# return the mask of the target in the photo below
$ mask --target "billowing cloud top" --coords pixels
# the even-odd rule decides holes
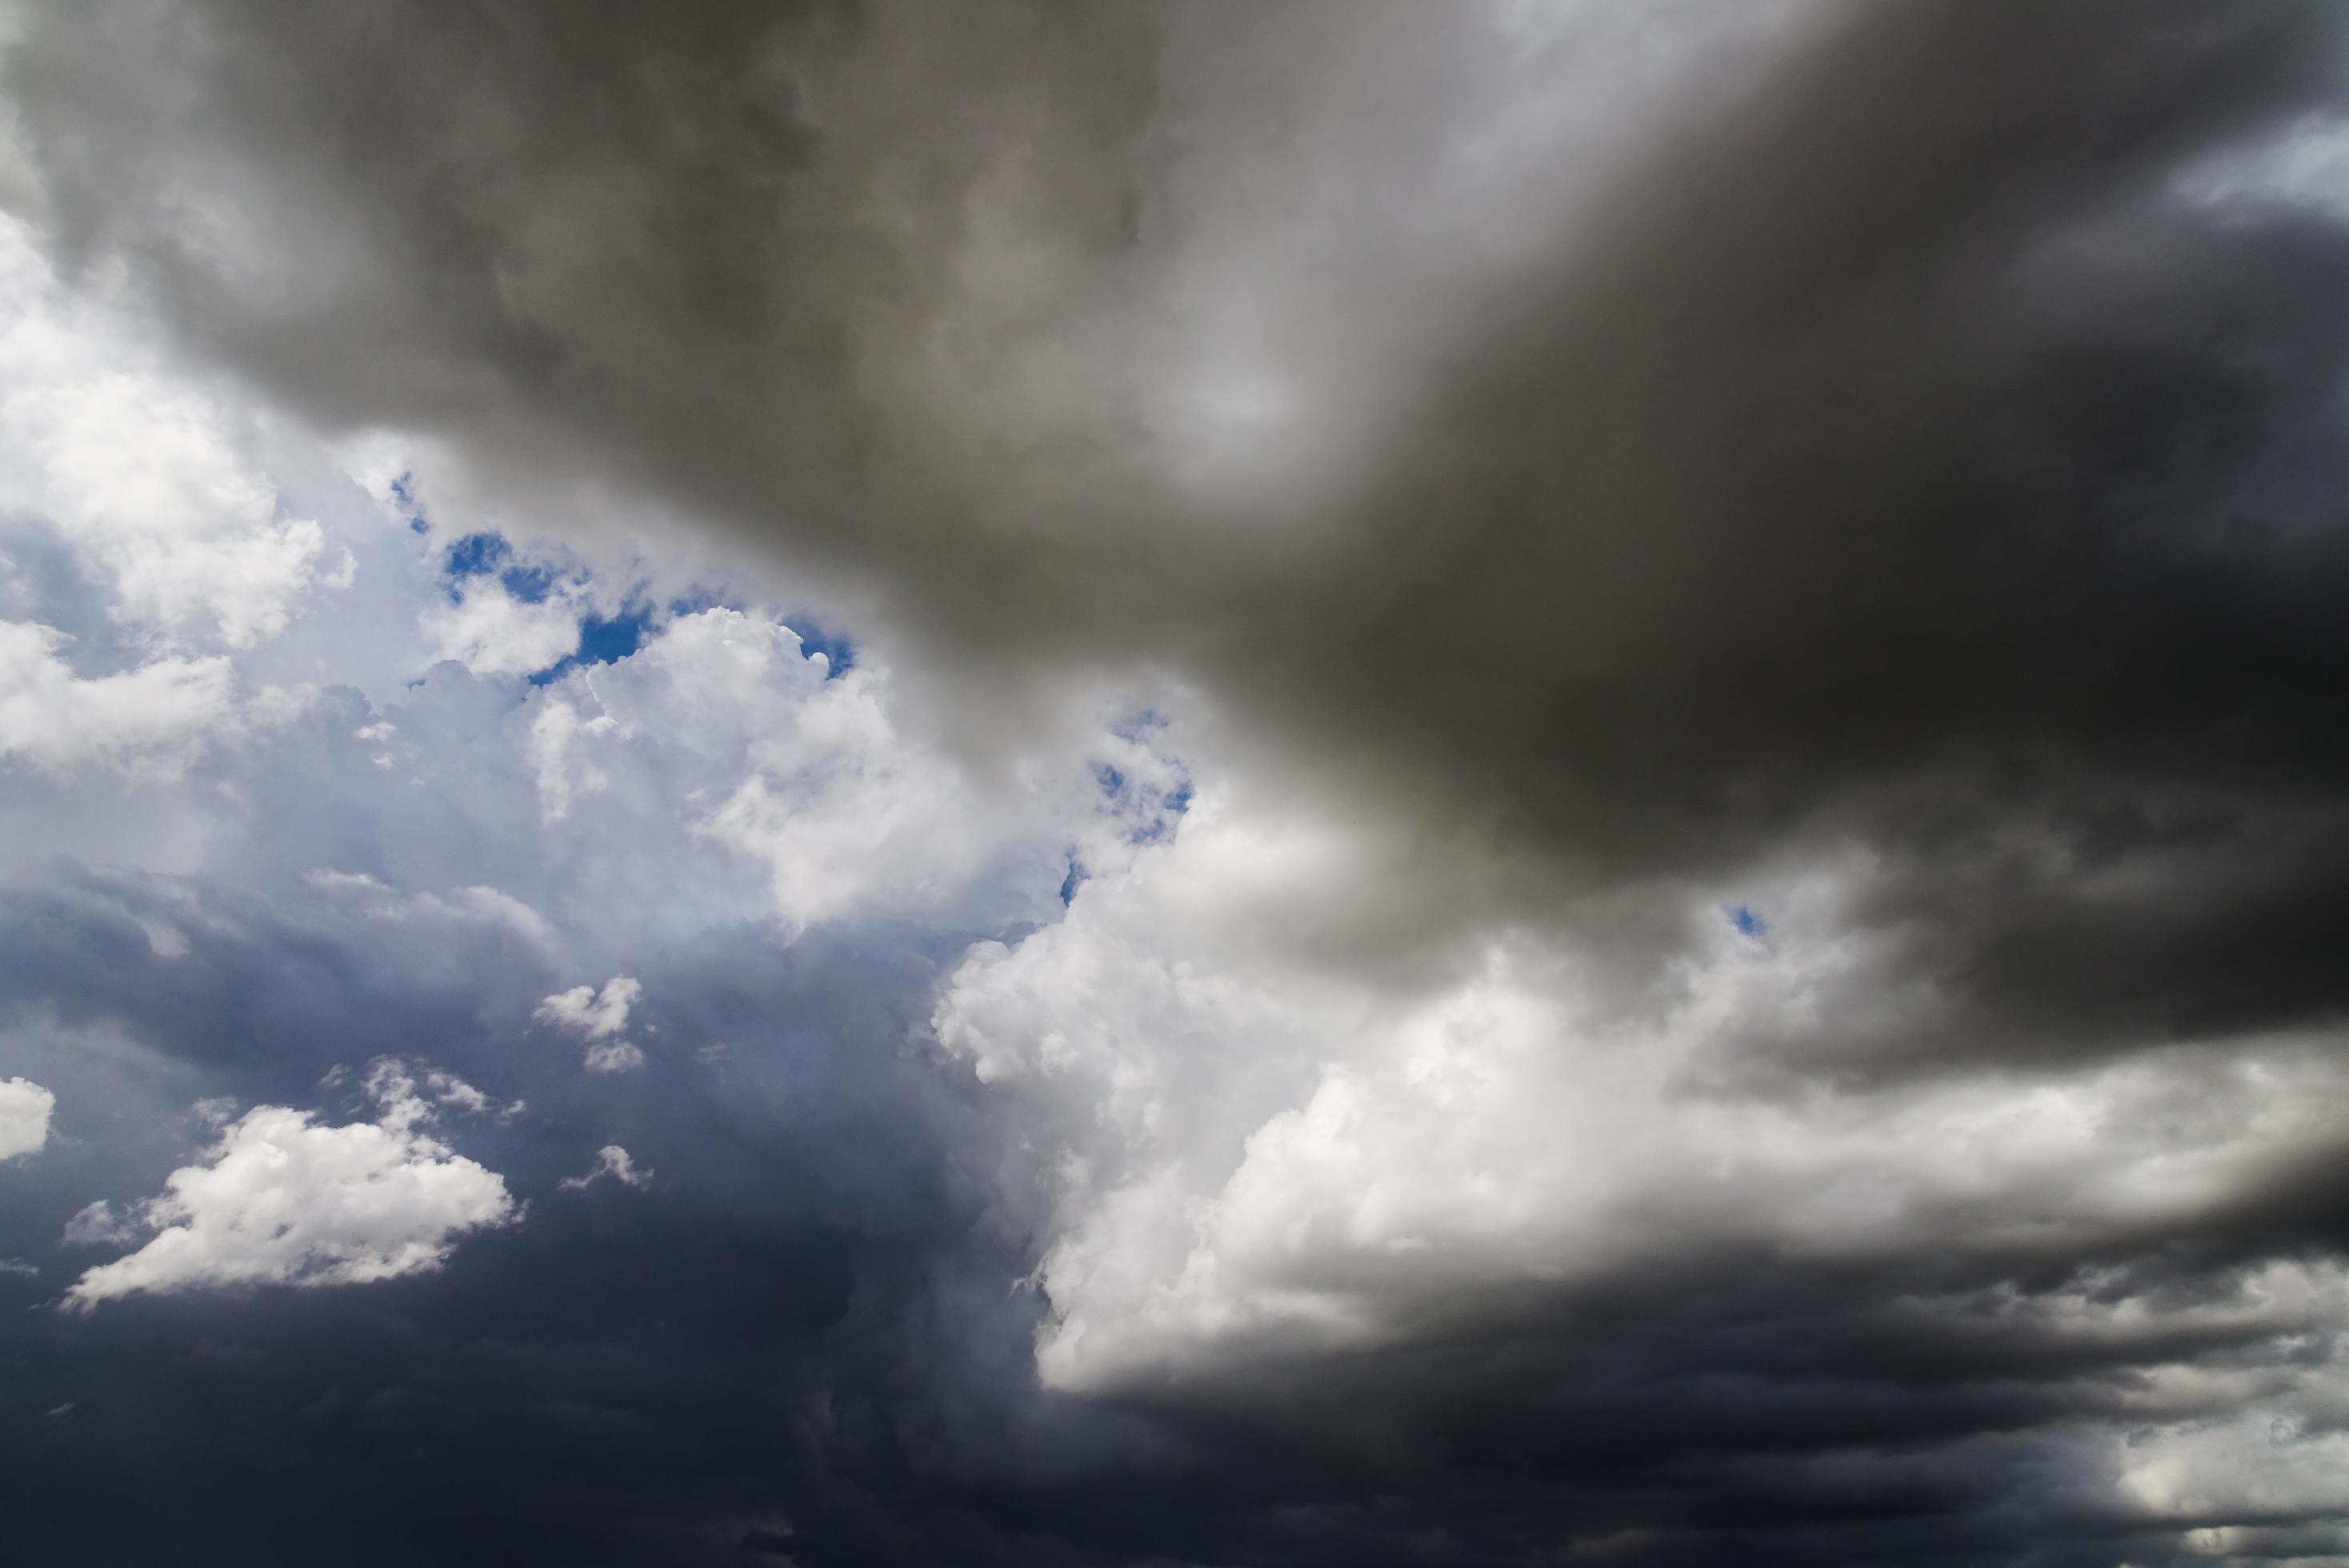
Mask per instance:
[[[26,1479],[28,1561],[826,1563],[2161,1563],[2349,1560],[2349,541],[2339,518],[2349,301],[2349,40],[2334,8],[2282,3],[1408,5],[419,4],[98,1],[0,8],[0,1282],[3,1462]]]

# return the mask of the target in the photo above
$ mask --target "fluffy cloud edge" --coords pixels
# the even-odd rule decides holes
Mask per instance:
[[[399,1063],[378,1063],[366,1083],[379,1109],[376,1120],[325,1126],[315,1112],[285,1106],[260,1105],[224,1125],[199,1161],[171,1172],[163,1192],[136,1207],[135,1228],[154,1233],[135,1253],[84,1272],[61,1300],[66,1310],[88,1314],[102,1302],[140,1295],[268,1284],[304,1287],[369,1283],[438,1270],[463,1235],[515,1222],[523,1212],[501,1175],[454,1151],[423,1130],[440,1112]],[[118,1238],[125,1227],[110,1210],[94,1205],[68,1225],[67,1240],[97,1243]],[[427,1088],[441,1104],[470,1105],[461,1081],[428,1074]]]
[[[56,1098],[50,1089],[19,1076],[0,1080],[0,1161],[38,1153],[47,1144]]]

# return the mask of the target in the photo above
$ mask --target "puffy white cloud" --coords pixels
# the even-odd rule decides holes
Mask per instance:
[[[19,756],[44,770],[65,770],[89,764],[118,765],[145,763],[166,771],[183,760],[195,743],[232,718],[233,676],[227,658],[159,657],[129,672],[97,677],[78,677],[57,653],[67,638],[46,625],[0,622],[0,754]]]
[[[679,618],[635,660],[626,676],[600,678],[595,686],[608,712],[628,728],[740,738],[742,760],[721,786],[726,798],[697,819],[708,838],[766,865],[775,913],[793,931],[866,907],[934,904],[961,886],[1013,829],[1015,807],[977,791],[947,758],[903,731],[892,712],[889,677],[884,669],[864,665],[833,678],[823,655],[807,656],[792,629],[723,607]]]
[[[200,1162],[173,1171],[163,1192],[138,1206],[136,1223],[152,1236],[129,1256],[85,1271],[65,1295],[67,1307],[87,1312],[103,1301],[139,1294],[261,1284],[310,1286],[377,1281],[439,1268],[462,1235],[517,1219],[519,1212],[501,1176],[450,1150],[424,1130],[438,1114],[403,1067],[380,1063],[367,1082],[379,1109],[377,1120],[322,1126],[315,1113],[282,1106],[259,1106],[224,1126]],[[115,1228],[110,1212],[85,1211],[68,1229],[68,1240],[98,1241]]]
[[[533,1014],[536,1020],[590,1040],[608,1039],[626,1030],[631,1008],[642,995],[642,984],[629,975],[613,975],[599,989],[584,985],[545,997]]]
[[[404,1126],[432,1117],[437,1107],[476,1115],[494,1112],[501,1120],[509,1119],[523,1108],[519,1100],[502,1106],[471,1083],[453,1074],[428,1067],[420,1069],[420,1078],[400,1058],[386,1057],[372,1063],[361,1085],[382,1109],[383,1118]],[[337,1068],[326,1081],[337,1081],[343,1069]],[[217,1119],[226,1119],[226,1111]]]
[[[476,1113],[490,1110],[492,1103],[488,1096],[472,1084],[451,1075],[435,1072],[429,1075],[427,1086],[440,1104]]]
[[[555,665],[578,648],[585,605],[562,587],[535,603],[517,598],[494,575],[464,578],[455,603],[432,605],[423,613],[419,624],[437,657],[460,661],[477,675],[502,676],[529,675]]]
[[[574,738],[582,735],[595,738],[617,730],[618,722],[607,714],[583,720],[573,704],[550,697],[531,725],[528,746],[531,759],[535,767],[543,818],[550,822],[563,820],[568,814],[574,793],[595,793],[607,788],[608,779],[602,769],[591,764],[584,767],[574,778],[567,766]]]
[[[584,1175],[562,1179],[557,1187],[565,1190],[583,1190],[598,1181],[608,1177],[628,1187],[640,1189],[649,1185],[656,1173],[649,1169],[637,1167],[625,1148],[616,1145],[608,1145],[599,1150],[595,1166]]]
[[[348,587],[357,561],[346,549],[328,573],[318,572],[326,536],[317,521],[288,515],[261,461],[262,426],[251,412],[173,364],[98,275],[69,290],[59,282],[20,220],[0,215],[0,509],[42,519],[106,594],[102,614],[141,657],[133,667],[84,677],[60,653],[73,639],[59,624],[88,636],[91,626],[43,613],[0,624],[0,752],[53,772],[103,765],[167,774],[182,768],[208,733],[242,727],[231,660],[191,651],[191,644],[247,651],[284,633],[315,586]],[[261,691],[246,717],[265,726],[284,717],[285,692]]]
[[[214,633],[232,647],[248,647],[284,630],[314,579],[325,536],[316,521],[281,516],[277,492],[245,450],[249,442],[224,401],[160,362],[100,299],[63,290],[19,221],[0,215],[0,502],[49,516],[113,582],[118,617],[174,633]]]
[[[69,1217],[63,1230],[61,1240],[65,1244],[78,1246],[109,1246],[128,1245],[138,1239],[140,1229],[134,1218],[123,1212],[108,1201],[97,1199]]]
[[[541,825],[561,824],[575,864],[625,878],[645,920],[704,923],[718,895],[749,917],[770,914],[789,936],[813,925],[875,913],[949,917],[976,925],[1047,915],[1071,839],[1107,830],[1100,858],[1112,862],[1116,830],[1098,811],[1101,789],[1087,763],[1098,760],[1143,783],[1146,763],[1121,759],[1131,744],[1086,721],[1023,767],[977,777],[918,726],[877,659],[841,674],[771,616],[720,606],[675,617],[649,630],[637,652],[615,663],[578,666],[524,700],[510,727],[534,785]],[[698,881],[690,908],[680,904],[681,875],[647,876],[646,857],[619,851],[658,839],[676,865],[693,864]]]
[[[602,1074],[612,1074],[635,1070],[643,1066],[646,1058],[641,1048],[630,1040],[616,1039],[590,1044],[583,1053],[583,1064],[588,1071]]]
[[[641,984],[628,975],[615,975],[598,990],[586,985],[545,997],[533,1013],[534,1019],[588,1041],[583,1060],[588,1071],[605,1074],[633,1070],[644,1065],[643,1050],[623,1037],[633,1004],[643,995]]]
[[[48,1088],[20,1077],[0,1079],[0,1161],[41,1151],[47,1142],[56,1098]]]
[[[2127,1255],[2132,1238],[2178,1233],[2331,1150],[2349,1077],[2325,1039],[2282,1036],[2147,1048],[2056,1066],[1842,1081],[1814,1070],[1772,1071],[1773,1042],[1814,1039],[1826,1027],[1906,1038],[1931,1026],[1936,995],[1884,983],[1893,935],[1868,915],[1881,868],[1856,851],[1759,873],[1736,894],[1686,886],[1652,894],[1684,936],[1666,971],[1629,987],[1614,970],[1602,920],[1466,929],[1459,941],[1365,964],[1361,939],[1395,902],[1444,897],[1382,845],[1280,791],[1207,771],[1188,815],[1077,888],[1064,922],[969,950],[937,997],[935,1034],[1006,1102],[1031,1154],[1006,1181],[1049,1239],[1033,1280],[1049,1305],[1035,1358],[1047,1386],[1086,1393],[1247,1399],[1254,1368],[1346,1366],[1345,1352],[1493,1331],[1524,1304],[1654,1279],[1757,1248],[1785,1270],[1865,1275],[1931,1252],[1936,1268],[2024,1257]],[[2069,1284],[1908,1308],[1998,1338],[2130,1367],[2081,1413],[2040,1434],[2072,1506],[2165,1530],[2349,1509],[2340,1432],[2349,1408],[2349,1270],[2300,1260],[2254,1265],[2230,1284],[2170,1296],[2115,1269],[2090,1270]],[[2220,1555],[2253,1545],[2214,1526],[2188,1543]],[[2200,1338],[2234,1347],[2220,1357],[2178,1349]]]
[[[1520,1296],[1754,1244],[1822,1264],[1900,1255],[1927,1235],[1959,1252],[2043,1245],[2077,1248],[2205,1212],[2333,1137],[2325,1119],[2349,1076],[2308,1041],[2233,1042],[2224,1053],[2176,1047],[2036,1075],[1979,1072],[1869,1087],[1739,1077],[1751,1040],[1801,1037],[1828,1010],[1868,994],[1887,1026],[1916,1026],[1929,1002],[1864,985],[1882,937],[1854,918],[1873,874],[1866,861],[1816,866],[1765,883],[1766,938],[1723,915],[1721,898],[1681,892],[1686,947],[1658,984],[1628,999],[1596,937],[1500,928],[1394,971],[1334,965],[1288,902],[1301,888],[1338,914],[1413,891],[1381,871],[1374,844],[1209,781],[1176,835],[1078,890],[1063,923],[971,951],[940,995],[936,1035],[1009,1101],[1038,1153],[1028,1192],[1054,1237],[1035,1278],[1053,1308],[1037,1351],[1048,1384],[1099,1391],[1238,1365],[1276,1346],[1323,1349],[1384,1343]]]

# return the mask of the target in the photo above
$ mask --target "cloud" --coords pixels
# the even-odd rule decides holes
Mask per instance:
[[[465,579],[455,603],[427,609],[419,626],[439,657],[457,660],[477,674],[497,676],[527,675],[554,666],[579,646],[583,610],[558,593],[533,603],[517,599],[495,577]]]
[[[39,1152],[47,1143],[56,1098],[48,1089],[22,1077],[0,1079],[0,1161]]]
[[[2167,165],[2324,98],[2329,23],[2312,13],[2252,5],[2218,24],[2091,7],[2075,25],[1938,4],[1894,13],[1795,7],[1736,27],[1695,6],[1640,30],[1578,16],[1542,36],[1319,6],[1208,28],[1118,6],[1040,46],[1009,17],[874,26],[905,45],[836,51],[797,14],[730,5],[702,32],[533,11],[508,35],[405,11],[417,40],[366,102],[241,93],[182,66],[166,34],[125,21],[83,90],[26,88],[39,186],[88,244],[156,272],[288,399],[389,418],[423,406],[514,492],[558,493],[589,472],[719,521],[871,593],[966,744],[1024,734],[1020,704],[1056,671],[1180,665],[1269,745],[1307,738],[1323,786],[1419,826],[1483,813],[1545,858],[1720,864],[1819,810],[1865,813],[1882,784],[2047,733],[2056,692],[2074,693],[2052,786],[2121,764],[2136,723],[2097,661],[2115,645],[2153,660],[2213,571],[2260,597],[2334,564],[2322,536],[2293,529],[2205,551],[2189,524],[2064,496],[2224,489],[2219,448],[2172,439],[2149,450],[2210,454],[2158,481],[2136,447],[2078,448],[2121,381],[2149,401],[2133,425],[2197,428],[2248,397],[2280,440],[2321,381],[2325,291],[2274,286],[2333,239],[2270,228],[2218,234],[2142,194]],[[171,243],[184,206],[156,192],[213,190],[205,148],[299,209],[316,261],[293,294],[227,190],[213,244]],[[224,51],[289,63],[279,81],[366,71],[380,52],[368,28],[331,19],[282,36],[226,3],[211,12]],[[2198,623],[2217,686],[2165,685],[2184,707],[2252,703],[2297,617],[2244,613]],[[466,144],[481,118],[389,111],[443,92],[441,55],[478,61],[467,101],[516,105],[492,160]],[[2078,520],[2062,587],[2020,602],[2001,589],[2054,516]],[[26,82],[96,26],[67,18],[33,29],[15,57]],[[150,76],[186,85],[160,128],[105,112]],[[2314,676],[2257,724],[2279,743],[2316,719]],[[853,82],[821,115],[761,73]],[[878,188],[955,193],[880,220],[867,203]],[[345,149],[328,195],[294,149]],[[2218,331],[2267,346],[2218,365],[2197,356]],[[755,792],[728,820],[747,837],[775,830]],[[807,174],[771,194],[746,172],[806,160]],[[2054,443],[2088,467],[2008,459]],[[908,136],[914,106],[963,129]],[[1875,527],[1938,507],[1971,520]],[[2177,367],[2153,378],[2095,373],[2120,363]],[[585,136],[572,103],[612,108]],[[1578,91],[1622,113],[1568,113]],[[2211,733],[2185,710],[2161,734]]]
[[[632,1006],[642,996],[642,985],[628,975],[612,976],[600,989],[585,985],[548,996],[540,1003],[533,1016],[538,1021],[593,1041],[605,1040],[625,1032]]]
[[[2309,115],[2290,125],[2280,134],[2248,147],[2231,147],[2191,162],[2176,176],[2175,187],[2186,200],[2203,205],[2252,214],[2267,205],[2311,210],[2338,222],[2349,220],[2349,122],[2333,116]]]
[[[411,1070],[410,1064],[398,1057],[385,1057],[371,1063],[360,1087],[379,1108],[383,1122],[405,1127],[433,1119],[438,1109],[453,1109],[471,1116],[494,1112],[503,1120],[523,1109],[519,1101],[502,1107],[476,1086],[455,1075],[432,1067]],[[233,1104],[225,1106],[214,1120],[224,1120],[233,1110]],[[328,1078],[336,1079],[341,1068]]]
[[[52,535],[76,571],[106,586],[101,619],[69,630],[42,615],[40,600],[59,585],[54,567],[13,583],[34,617],[0,619],[0,750],[54,774],[111,767],[150,777],[185,769],[208,738],[281,718],[287,692],[264,687],[240,715],[231,660],[210,649],[248,650],[284,633],[315,585],[348,586],[349,554],[331,584],[316,573],[326,536],[316,521],[288,516],[257,458],[263,441],[246,408],[162,351],[152,327],[115,292],[67,286],[42,253],[39,237],[19,215],[0,215],[0,507]]]
[[[662,1154],[663,1204],[561,1205],[383,1333],[316,1298],[217,1305],[302,1368],[247,1390],[250,1444],[295,1429],[331,1537],[381,1477],[336,1453],[417,1454],[414,1494],[490,1553],[682,1562],[754,1533],[807,1561],[1114,1561],[2137,1562],[2341,1554],[2342,1071],[2349,853],[2339,496],[2341,19],[2294,5],[1479,6],[837,8],[321,7],[31,7],[0,57],[10,242],[5,610],[26,708],[0,801],[18,861],[0,892],[0,1040],[109,1132],[39,1223],[173,1165],[190,1099],[255,1104],[135,1214],[86,1207],[67,1235],[149,1238],[77,1291],[429,1265],[507,1193],[430,1130],[456,1114],[514,1181],[577,1185],[577,1127]],[[197,1476],[212,1407],[109,1315],[106,1385],[157,1418],[143,1471]],[[344,1166],[474,1198],[318,1251],[309,1201]],[[294,1110],[325,1067],[423,1040],[448,1067],[371,1068],[372,1120]],[[240,688],[284,693],[240,748],[198,745]],[[645,991],[678,1050],[619,1091]],[[122,1065],[55,1047],[49,1020],[123,1031]],[[587,1063],[511,1047],[533,1019],[579,1040]],[[626,644],[568,663],[623,603]],[[128,1494],[88,1467],[43,1495]]]
[[[1872,903],[1888,869],[1859,856],[1734,889],[1682,889],[1681,957],[1650,983],[1626,986],[1601,931],[1573,945],[1495,932],[1375,977],[1329,962],[1414,890],[1379,837],[1284,816],[1285,801],[1207,769],[1180,827],[1074,891],[1066,919],[1016,942],[974,946],[942,990],[931,1026],[1009,1105],[1030,1151],[1006,1173],[1008,1200],[1050,1226],[1033,1282],[1050,1308],[1036,1357],[1047,1387],[1247,1412],[1344,1449],[1357,1439],[1312,1412],[1340,1405],[1397,1444],[1434,1429],[1468,1442],[1517,1419],[1508,1384],[1571,1387],[1576,1358],[1543,1348],[1559,1318],[1663,1297],[1699,1343],[1760,1308],[1734,1296],[1716,1322],[1690,1283],[1741,1259],[1767,1258],[1789,1335],[1832,1334],[1829,1278],[1879,1279],[1910,1342],[1957,1336],[1995,1292],[2017,1341],[2040,1323],[2077,1347],[2050,1354],[2048,1377],[2095,1377],[2071,1357],[2099,1342],[2150,1381],[2126,1411],[2100,1398],[2049,1425],[2079,1457],[2078,1507],[2135,1510],[2175,1461],[2212,1475],[2276,1464],[2332,1475],[2321,1417],[2349,1372],[2328,1355],[2284,1370],[2304,1325],[2341,1322],[2337,1270],[2252,1274],[2220,1240],[2339,1152],[2324,1108],[2346,1088],[2323,1032],[2179,1043],[2159,1036],[2102,1059],[1989,1073],[1818,1081],[1804,1069],[1824,1031],[1910,1038],[1941,1028],[1949,1000],[1892,982]],[[2156,1259],[2209,1244],[2213,1334],[2261,1373],[2273,1421],[2209,1430],[2209,1369],[2162,1342],[2199,1316]],[[2202,1522],[2255,1504],[2201,1491],[2169,1517]],[[2293,1494],[2292,1507],[2319,1514],[2349,1501],[2338,1486]],[[2115,1470],[2095,1457],[2126,1428],[2132,1461]],[[1661,1417],[1659,1468],[1684,1462]],[[1422,1346],[1446,1371],[1405,1375]]]
[[[537,769],[538,786],[545,819],[559,821],[567,815],[574,793],[593,793],[607,787],[608,777],[592,764],[583,769],[574,779],[568,768],[569,752],[575,737],[594,738],[613,733],[619,724],[608,714],[582,721],[575,707],[560,699],[549,699],[533,720],[530,733],[530,752]]]
[[[112,766],[145,764],[166,770],[183,765],[191,748],[222,727],[233,716],[233,676],[226,658],[159,658],[127,673],[94,677],[78,676],[58,653],[67,638],[47,626],[0,622],[0,755],[14,754],[46,770],[64,771],[93,763]]]
[[[632,1006],[643,993],[640,983],[629,975],[614,975],[599,990],[585,985],[545,997],[533,1014],[534,1020],[561,1029],[588,1042],[583,1058],[588,1072],[611,1075],[642,1068],[646,1057],[640,1047],[623,1037]]]
[[[651,1170],[637,1167],[626,1150],[616,1145],[607,1145],[599,1150],[595,1166],[585,1175],[564,1178],[556,1184],[563,1190],[584,1190],[598,1181],[608,1177],[629,1188],[642,1188],[649,1185],[655,1174]]]
[[[118,616],[178,633],[211,633],[231,647],[247,647],[283,632],[312,582],[324,541],[316,521],[281,515],[277,494],[252,460],[232,405],[160,359],[121,312],[63,288],[40,253],[38,238],[16,216],[0,216],[0,500],[49,515],[113,581]]]
[[[135,1221],[105,1200],[96,1200],[76,1212],[66,1222],[61,1238],[65,1244],[74,1246],[127,1246],[139,1239],[140,1227]]]
[[[866,665],[834,678],[822,655],[810,656],[788,626],[761,624],[741,613],[720,609],[679,618],[647,653],[647,676],[661,677],[683,714],[729,712],[728,727],[746,729],[748,772],[697,824],[711,840],[767,864],[775,910],[792,931],[867,907],[935,907],[969,879],[1012,827],[1004,804],[962,779],[951,759],[899,729],[887,670]]]
[[[583,1063],[588,1071],[601,1075],[632,1071],[642,1067],[646,1058],[640,1047],[628,1040],[608,1040],[589,1045],[583,1055]]]
[[[316,1286],[374,1282],[438,1269],[463,1234],[514,1222],[520,1214],[501,1177],[421,1131],[434,1113],[396,1068],[369,1078],[380,1111],[377,1121],[322,1126],[314,1113],[283,1106],[259,1106],[225,1126],[201,1162],[171,1172],[163,1193],[138,1206],[138,1226],[152,1234],[135,1253],[85,1271],[64,1295],[67,1307],[82,1312],[128,1295],[258,1284]],[[77,1239],[98,1240],[100,1228],[85,1224]]]
[[[485,928],[506,931],[539,954],[551,958],[560,951],[557,937],[544,918],[528,904],[498,889],[481,885],[459,887],[447,896],[428,891],[401,896],[369,875],[317,869],[306,873],[304,881],[326,892],[365,899],[367,917],[388,923]]]

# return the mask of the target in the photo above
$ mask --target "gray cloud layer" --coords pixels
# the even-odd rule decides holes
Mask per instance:
[[[1666,8],[1654,28],[1692,36],[1651,105],[1601,92],[1618,40],[1562,28],[1552,51],[1411,11],[993,8],[947,18],[885,7],[98,7],[37,20],[10,57],[41,201],[66,255],[128,259],[191,335],[322,417],[463,431],[480,464],[613,478],[679,497],[883,600],[894,627],[993,693],[1088,662],[1169,663],[1303,751],[1323,783],[1467,837],[1619,875],[1732,862],[1807,828],[1908,843],[2020,812],[2110,853],[2259,803],[2324,809],[2338,757],[2338,534],[2323,523],[2338,230],[2292,212],[2228,223],[2164,195],[2179,160],[2324,105],[2339,55],[2329,13],[2311,7],[1876,6],[1732,27],[1719,8]],[[1493,108],[1550,78],[1606,106],[1609,123],[1515,126]]]

